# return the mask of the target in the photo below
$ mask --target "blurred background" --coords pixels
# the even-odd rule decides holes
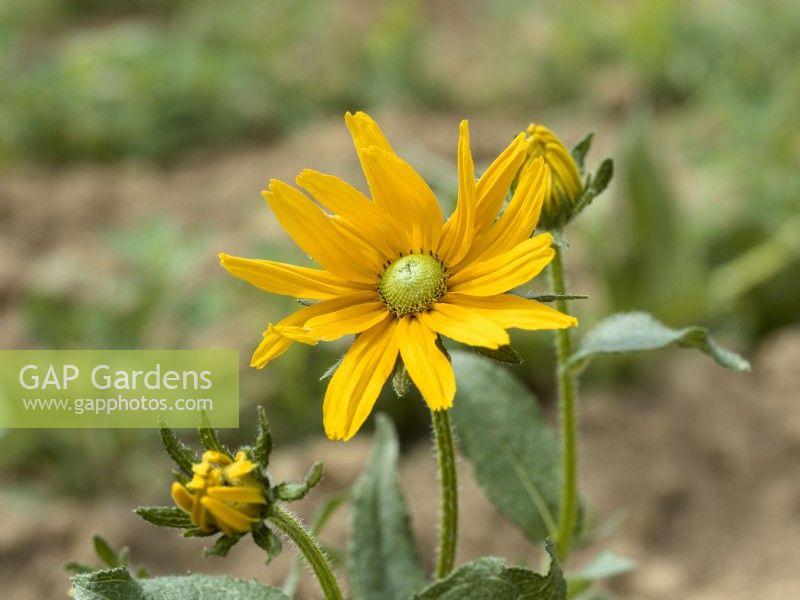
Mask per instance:
[[[800,4],[667,1],[570,3],[347,1],[241,2],[0,0],[0,343],[3,348],[236,348],[242,355],[242,430],[223,434],[231,444],[248,439],[255,404],[267,406],[289,477],[298,477],[313,458],[329,457],[328,492],[343,488],[355,476],[368,449],[369,429],[347,446],[323,441],[319,410],[325,383],[316,380],[347,347],[347,341],[310,348],[299,344],[262,372],[246,367],[264,328],[294,308],[291,301],[269,296],[229,276],[217,265],[216,252],[297,262],[307,261],[280,229],[258,193],[272,176],[289,181],[304,167],[331,172],[365,188],[342,117],[346,110],[366,109],[380,122],[396,149],[426,177],[446,207],[453,203],[458,120],[470,118],[476,166],[482,168],[531,121],[550,126],[570,147],[594,130],[589,169],[610,155],[618,167],[611,187],[569,232],[572,290],[592,297],[574,306],[584,330],[610,312],[639,307],[672,325],[706,324],[724,342],[755,360],[751,377],[722,373],[707,359],[670,353],[598,364],[587,373],[585,396],[586,495],[601,521],[621,517],[608,543],[639,561],[640,570],[611,584],[618,597],[645,598],[800,598],[796,543],[800,517],[800,423],[796,358],[800,349],[800,200],[798,112],[800,93]],[[169,469],[153,431],[15,431],[0,431],[0,505],[16,517],[0,540],[0,578],[12,599],[62,597],[68,583],[60,567],[66,559],[89,556],[91,533],[106,533],[154,571],[229,570],[230,564],[198,561],[199,547],[170,540],[129,514],[134,505],[168,502]],[[406,450],[404,480],[435,501],[426,409],[416,397],[399,401],[386,392],[378,405],[398,420]],[[532,553],[481,499],[462,464],[471,503],[461,560],[491,551],[525,560]],[[548,334],[514,334],[514,344],[529,360],[517,370],[551,411],[553,383]],[[257,555],[239,549],[238,573],[276,580]],[[412,507],[423,539],[434,511]],[[330,538],[340,545],[344,524]],[[547,292],[545,277],[531,288]],[[712,562],[712,546],[726,548]]]

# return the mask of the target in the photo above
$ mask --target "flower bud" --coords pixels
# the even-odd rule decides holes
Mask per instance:
[[[245,452],[239,451],[233,459],[225,453],[209,450],[203,454],[202,461],[192,466],[193,478],[186,484],[174,482],[171,490],[173,499],[178,507],[190,514],[193,523],[199,528],[208,532],[220,530],[229,535],[246,533],[259,523],[263,507],[267,503],[262,486],[257,478],[250,476],[257,466],[247,458]]]
[[[549,180],[539,224],[543,229],[557,229],[562,227],[571,219],[576,204],[582,192],[582,184],[579,168],[569,151],[554,133],[542,125],[531,124],[526,130],[528,145],[527,157],[521,171],[522,173],[537,157],[542,157],[549,168]]]

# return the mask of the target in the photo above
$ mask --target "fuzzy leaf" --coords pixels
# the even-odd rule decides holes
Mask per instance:
[[[613,177],[613,159],[607,158],[603,160],[592,178],[591,184],[592,192],[596,196],[602,193],[607,187]]]
[[[402,362],[399,360],[392,377],[392,386],[395,393],[398,398],[402,398],[406,396],[411,388],[412,382],[405,366]]]
[[[65,569],[73,574],[89,573],[95,571],[97,568],[75,561],[69,561],[64,567]]]
[[[414,600],[564,600],[567,596],[566,584],[551,541],[547,540],[546,549],[551,558],[551,564],[547,575],[539,574],[522,567],[506,567],[502,559],[491,557],[482,558],[461,567],[442,580],[435,582],[414,596]]]
[[[104,563],[109,567],[115,567],[123,565],[117,553],[104,538],[98,535],[93,536],[93,541],[95,552],[100,559]]]
[[[226,534],[219,537],[212,546],[205,548],[203,552],[205,557],[214,556],[225,557],[236,544],[238,543],[242,536],[241,534],[228,535]]]
[[[228,600],[287,600],[287,596],[278,589],[260,584],[254,581],[246,581],[225,576],[210,576],[196,575],[160,577],[137,580],[123,567],[81,574],[71,577],[74,600],[217,600],[221,598]]]
[[[187,529],[194,528],[190,515],[178,507],[139,507],[133,511],[145,520],[157,526],[164,527]]]
[[[587,155],[592,143],[594,133],[589,133],[572,149],[571,154],[582,173],[584,170],[584,164],[586,155]]]
[[[524,362],[521,356],[509,345],[505,345],[496,349],[492,349],[483,347],[472,347],[472,350],[494,361],[506,364],[515,365],[520,365]]]
[[[706,328],[695,326],[678,329],[669,328],[644,311],[614,314],[601,322],[585,336],[578,349],[568,361],[569,368],[577,370],[585,367],[589,360],[596,355],[626,353],[660,349],[673,344],[687,348],[695,348],[711,356],[719,364],[735,371],[750,371],[750,364],[743,357],[718,345],[709,334]]]
[[[252,530],[252,536],[254,541],[258,546],[266,551],[267,555],[267,564],[282,552],[282,543],[280,538],[263,522]]]
[[[206,413],[204,411],[201,416],[201,421],[202,425],[198,430],[202,443],[206,449],[219,452],[230,455],[230,453],[220,442],[215,431],[211,425],[210,421]]]
[[[359,600],[405,600],[424,585],[425,579],[420,567],[419,559],[410,526],[407,506],[398,482],[396,472],[399,448],[394,426],[388,417],[378,413],[372,452],[363,472],[355,484],[352,493],[351,533],[348,545],[347,560],[354,599]]]
[[[520,381],[507,371],[471,353],[453,352],[453,365],[458,385],[458,395],[454,403],[452,414],[462,451],[472,464],[474,476],[490,500],[502,514],[531,540],[538,543],[555,534],[561,475],[559,467],[559,452],[556,436],[539,411],[535,397]]]
[[[257,410],[258,420],[258,431],[256,441],[251,452],[253,458],[260,467],[265,470],[268,468],[270,455],[272,450],[272,439],[270,426],[263,406],[258,406]]]
[[[160,433],[161,441],[170,457],[171,457],[182,474],[190,478],[193,474],[192,469],[192,464],[201,462],[199,458],[189,447],[176,437],[173,431],[166,427],[160,427]]]
[[[302,498],[314,487],[319,483],[323,475],[324,469],[323,463],[319,462],[315,462],[310,469],[304,480],[284,482],[278,485],[274,488],[276,496],[281,500],[286,501],[294,501]]]

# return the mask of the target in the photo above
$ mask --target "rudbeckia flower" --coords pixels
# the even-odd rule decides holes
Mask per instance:
[[[262,488],[257,481],[248,477],[257,466],[248,459],[243,451],[237,452],[233,459],[225,453],[210,450],[203,453],[202,462],[192,465],[193,477],[186,485],[176,482],[172,483],[171,493],[174,501],[178,507],[190,514],[193,523],[199,528],[208,532],[221,530],[228,535],[242,534],[249,531],[260,522],[259,515],[266,502]]]
[[[295,182],[316,200],[284,182],[272,180],[263,194],[283,228],[321,268],[312,268],[220,254],[221,264],[231,273],[266,291],[315,302],[266,328],[263,340],[253,354],[251,365],[260,368],[287,350],[293,342],[314,344],[356,334],[355,341],[343,358],[328,385],[323,404],[323,425],[329,438],[347,440],[355,434],[370,413],[382,387],[400,359],[431,410],[445,410],[452,405],[456,389],[455,375],[438,339],[440,335],[468,345],[494,349],[510,344],[507,329],[555,329],[577,325],[576,319],[537,302],[507,293],[538,275],[554,256],[550,234],[533,235],[547,187],[548,168],[542,159],[533,160],[520,175],[513,196],[498,219],[510,187],[526,158],[528,146],[524,132],[517,136],[476,182],[470,149],[468,122],[461,122],[458,149],[458,200],[455,212],[445,221],[432,190],[410,165],[397,156],[377,124],[362,111],[345,117],[372,195],[371,199],[337,177],[309,170],[302,171]]]

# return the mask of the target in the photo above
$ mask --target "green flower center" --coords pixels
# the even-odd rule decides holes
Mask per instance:
[[[383,301],[389,309],[398,317],[420,312],[428,308],[443,296],[446,290],[447,273],[444,264],[437,258],[431,255],[421,253],[404,256],[388,265],[381,276],[378,289]]]

